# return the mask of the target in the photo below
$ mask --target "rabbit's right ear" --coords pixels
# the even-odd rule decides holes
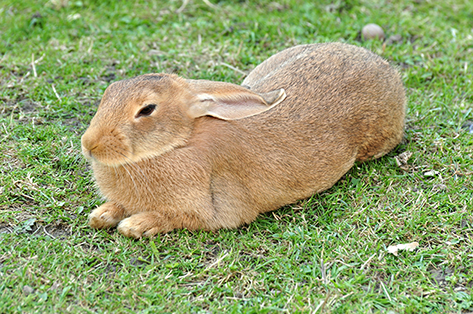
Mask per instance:
[[[225,120],[235,120],[256,115],[268,110],[281,102],[286,96],[284,89],[280,89],[265,93],[256,93],[237,85],[217,83],[212,86],[212,88],[207,88],[201,92],[197,92],[197,100],[192,103],[188,108],[188,115],[193,118],[204,116],[210,116]]]

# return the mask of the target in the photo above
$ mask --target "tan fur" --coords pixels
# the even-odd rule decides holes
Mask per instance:
[[[380,157],[396,146],[402,138],[405,112],[405,92],[398,72],[380,57],[362,48],[340,43],[297,46],[278,53],[255,68],[240,86],[227,83],[189,80],[166,74],[150,74],[114,83],[107,88],[97,112],[82,140],[83,152],[91,161],[97,184],[108,202],[91,212],[89,223],[93,228],[109,228],[117,225],[120,233],[132,237],[149,236],[179,228],[214,230],[221,228],[234,228],[252,221],[261,213],[273,210],[329,188],[358,161]],[[157,109],[148,117],[137,116],[141,108],[154,103]]]

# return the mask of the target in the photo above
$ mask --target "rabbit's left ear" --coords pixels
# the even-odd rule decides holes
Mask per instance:
[[[256,93],[237,85],[219,83],[215,82],[216,84],[212,86],[207,85],[205,89],[201,91],[197,91],[197,99],[188,108],[188,115],[193,118],[204,116],[210,116],[225,120],[234,120],[254,116],[270,109],[281,102],[286,96],[284,89],[279,89],[266,93]]]

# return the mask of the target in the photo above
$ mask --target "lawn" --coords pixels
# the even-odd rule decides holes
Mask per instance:
[[[365,0],[302,1],[294,0],[234,1],[194,0],[181,9],[182,1],[0,0],[0,313],[428,313],[473,313],[473,182],[473,74],[473,3],[468,0],[369,1]],[[87,226],[88,213],[103,202],[94,184],[91,170],[80,152],[80,137],[91,119],[106,87],[114,81],[152,72],[175,73],[184,77],[241,83],[246,73],[272,54],[297,44],[340,41],[372,49],[400,70],[406,87],[408,103],[405,138],[393,152],[378,160],[357,164],[332,189],[260,217],[254,223],[236,229],[211,232],[179,230],[151,239],[131,240],[114,230],[96,231]],[[359,32],[367,23],[378,23],[384,30],[387,40],[363,40]],[[397,256],[386,251],[390,245],[419,242],[416,251],[399,251]]]

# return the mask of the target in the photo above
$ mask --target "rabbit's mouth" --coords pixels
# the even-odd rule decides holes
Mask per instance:
[[[98,163],[109,166],[119,166],[128,163],[134,162],[130,146],[126,137],[122,133],[115,129],[110,130],[107,132],[99,132],[94,128],[89,128],[84,134],[81,139],[82,153],[89,161]]]
[[[88,148],[82,145],[82,153],[88,161],[93,163],[97,163],[108,166],[115,167],[136,162],[129,152],[125,150],[117,148],[110,149],[110,147],[105,149],[99,145],[95,145],[94,147]]]

